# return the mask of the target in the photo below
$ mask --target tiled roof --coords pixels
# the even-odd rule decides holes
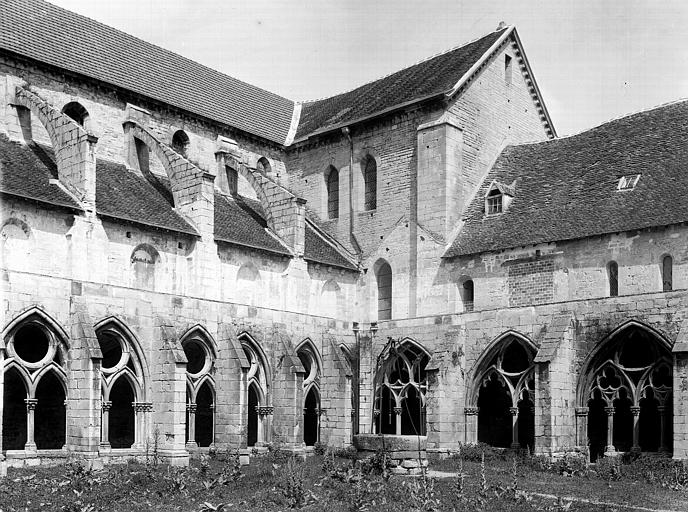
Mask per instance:
[[[507,147],[498,158],[466,212],[465,224],[444,257],[472,254],[515,247],[688,222],[688,174],[686,167],[688,156],[688,101],[682,101],[614,120],[578,135],[539,143]],[[515,196],[506,213],[488,217],[484,215],[484,196],[493,180],[511,184],[516,179]],[[620,177],[636,174],[642,175],[632,191],[616,191]]]
[[[304,259],[313,262],[357,271],[357,267],[330,243],[326,240],[325,236],[307,222],[305,229],[305,244]]]
[[[35,60],[116,86],[281,144],[285,142],[290,128],[294,106],[292,101],[238,80],[178,55],[90,19],[41,0],[0,0],[0,48]]]
[[[82,210],[77,202],[56,183],[50,183],[50,180],[57,178],[57,169],[50,156],[44,148],[33,142],[27,145],[11,141],[4,135],[0,134],[0,193],[24,198],[55,206],[65,207],[76,210]]]
[[[259,202],[242,196],[234,197],[228,197],[216,191],[214,204],[215,216],[215,240],[262,250],[287,256],[291,256],[290,252],[284,245],[268,232],[264,214]]]
[[[167,198],[146,179],[133,171],[127,170],[124,165],[104,160],[97,160],[96,169],[96,212],[100,215],[141,225],[187,234],[198,235],[194,228],[175,211]]]
[[[352,90],[329,98],[303,103],[299,124],[295,138],[300,139],[320,130],[370,116],[393,107],[431,96],[442,94],[451,90],[462,77],[487,51],[507,29],[503,29],[487,35],[477,40],[434,57]]]

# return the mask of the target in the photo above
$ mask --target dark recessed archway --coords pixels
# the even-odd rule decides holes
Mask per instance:
[[[61,381],[54,371],[50,371],[41,378],[36,390],[37,405],[35,411],[35,442],[38,449],[61,449],[65,443],[66,425],[65,393]]]
[[[208,382],[204,382],[200,387],[196,396],[195,430],[196,442],[199,447],[209,447],[213,442],[213,424],[214,402],[213,392]]]
[[[123,376],[116,380],[110,392],[109,397],[112,404],[109,413],[109,441],[112,448],[129,448],[135,443],[135,416],[133,404],[135,400],[135,393],[128,379]]]
[[[5,371],[4,380],[3,406],[2,417],[2,450],[23,450],[27,441],[27,421],[26,404],[24,401],[27,397],[26,389],[22,377],[15,368],[11,368]]]

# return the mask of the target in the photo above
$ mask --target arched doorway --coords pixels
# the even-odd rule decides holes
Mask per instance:
[[[109,391],[110,404],[108,422],[108,430],[109,434],[107,440],[111,448],[115,449],[122,448],[131,448],[135,441],[135,413],[134,409],[135,395],[134,389],[128,379],[124,376],[120,376],[114,383]]]
[[[499,338],[478,362],[471,399],[477,406],[477,415],[476,436],[477,440],[496,447],[513,448],[534,448],[534,364],[535,348],[529,340],[515,333],[509,333]]]
[[[426,404],[427,382],[426,366],[429,360],[429,354],[414,342],[410,340],[405,340],[398,344],[395,340],[391,340],[383,352],[380,366],[377,371],[375,381],[374,420],[374,432],[384,434],[407,435],[426,435]]]
[[[238,337],[249,367],[244,369],[246,388],[243,402],[246,406],[246,440],[247,446],[258,446],[270,441],[270,420],[273,409],[270,404],[269,383],[271,379],[268,366],[261,347],[245,332]]]
[[[591,458],[593,462],[605,453],[616,452],[669,452],[672,435],[672,360],[668,344],[652,330],[636,322],[629,322],[610,335],[589,358],[584,367],[579,388],[579,396],[582,411],[587,412],[587,435]]]
[[[67,377],[64,367],[67,356],[66,333],[40,309],[34,307],[19,317],[8,327],[5,342],[7,356],[0,369],[3,373],[4,387],[2,398],[2,450],[25,450],[31,452],[48,449],[62,449],[66,442],[66,421]]]
[[[297,354],[305,371],[303,383],[304,400],[303,411],[303,441],[306,446],[312,446],[319,441],[320,431],[320,419],[321,409],[319,388],[321,373],[321,361],[319,353],[312,343],[310,339],[305,339],[297,349]]]
[[[196,326],[184,335],[181,342],[187,360],[186,373],[187,388],[186,445],[188,450],[193,450],[198,447],[209,447],[214,444],[215,432],[215,385],[213,373],[216,357],[215,345],[206,330],[200,326]]]

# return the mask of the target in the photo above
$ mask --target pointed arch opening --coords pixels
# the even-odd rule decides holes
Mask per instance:
[[[12,321],[4,331],[4,339],[8,357],[3,361],[4,385],[2,400],[3,450],[29,450],[60,449],[64,446],[66,438],[66,419],[67,379],[63,368],[68,354],[67,338],[63,329],[39,308],[31,308]]]
[[[536,351],[535,346],[527,338],[514,332],[509,332],[500,336],[493,342],[479,359],[475,370],[469,403],[477,405],[477,440],[496,447],[527,448],[534,449],[534,433],[535,368],[534,359]]]
[[[153,404],[146,402],[147,373],[144,359],[137,340],[128,328],[116,318],[111,317],[96,324],[95,331],[103,357],[100,371],[102,396],[101,431],[101,449],[118,449],[139,448],[143,446],[143,441],[147,434],[144,429],[146,415],[150,413]]]
[[[308,446],[313,446],[319,439],[321,406],[319,389],[320,383],[322,363],[319,353],[310,340],[306,338],[297,349],[297,354],[305,371],[303,383],[304,396],[303,413],[303,442]]]
[[[618,328],[603,340],[584,363],[578,390],[580,404],[587,413],[587,434],[591,460],[594,461],[608,453],[621,452],[671,452],[672,426],[672,394],[673,390],[672,359],[669,344],[658,333],[638,322],[631,321]]]
[[[249,365],[245,372],[246,393],[243,402],[247,406],[246,415],[247,421],[246,436],[247,446],[257,446],[269,441],[269,418],[273,412],[270,402],[269,386],[271,381],[271,375],[267,360],[261,347],[246,333],[242,333],[239,338],[242,349]]]
[[[673,258],[669,255],[665,255],[662,259],[662,284],[664,292],[668,292],[673,290]]]
[[[400,344],[391,339],[388,352],[377,370],[375,381],[373,417],[375,432],[379,434],[410,435],[426,435],[426,407],[427,379],[426,366],[430,358],[429,353],[410,339],[405,339]]]
[[[364,200],[364,210],[367,211],[375,210],[377,207],[377,163],[374,157],[368,154],[363,161]]]
[[[217,354],[213,340],[204,328],[197,326],[188,331],[182,338],[181,343],[187,359],[187,367],[186,372],[187,390],[186,441],[188,449],[193,449],[197,447],[209,447],[214,445],[215,427],[215,384],[213,376]]]

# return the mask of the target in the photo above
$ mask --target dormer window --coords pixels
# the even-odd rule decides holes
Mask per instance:
[[[619,180],[617,188],[617,191],[622,191],[633,190],[639,181],[641,174],[633,174],[635,175],[622,176]]]
[[[493,181],[488,190],[485,196],[485,214],[489,216],[501,214],[506,211],[515,194],[515,189],[514,185],[506,185],[497,181]]]
[[[488,196],[486,202],[486,211],[487,215],[492,215],[499,214],[503,212],[503,195],[499,190],[495,189],[488,193]]]

